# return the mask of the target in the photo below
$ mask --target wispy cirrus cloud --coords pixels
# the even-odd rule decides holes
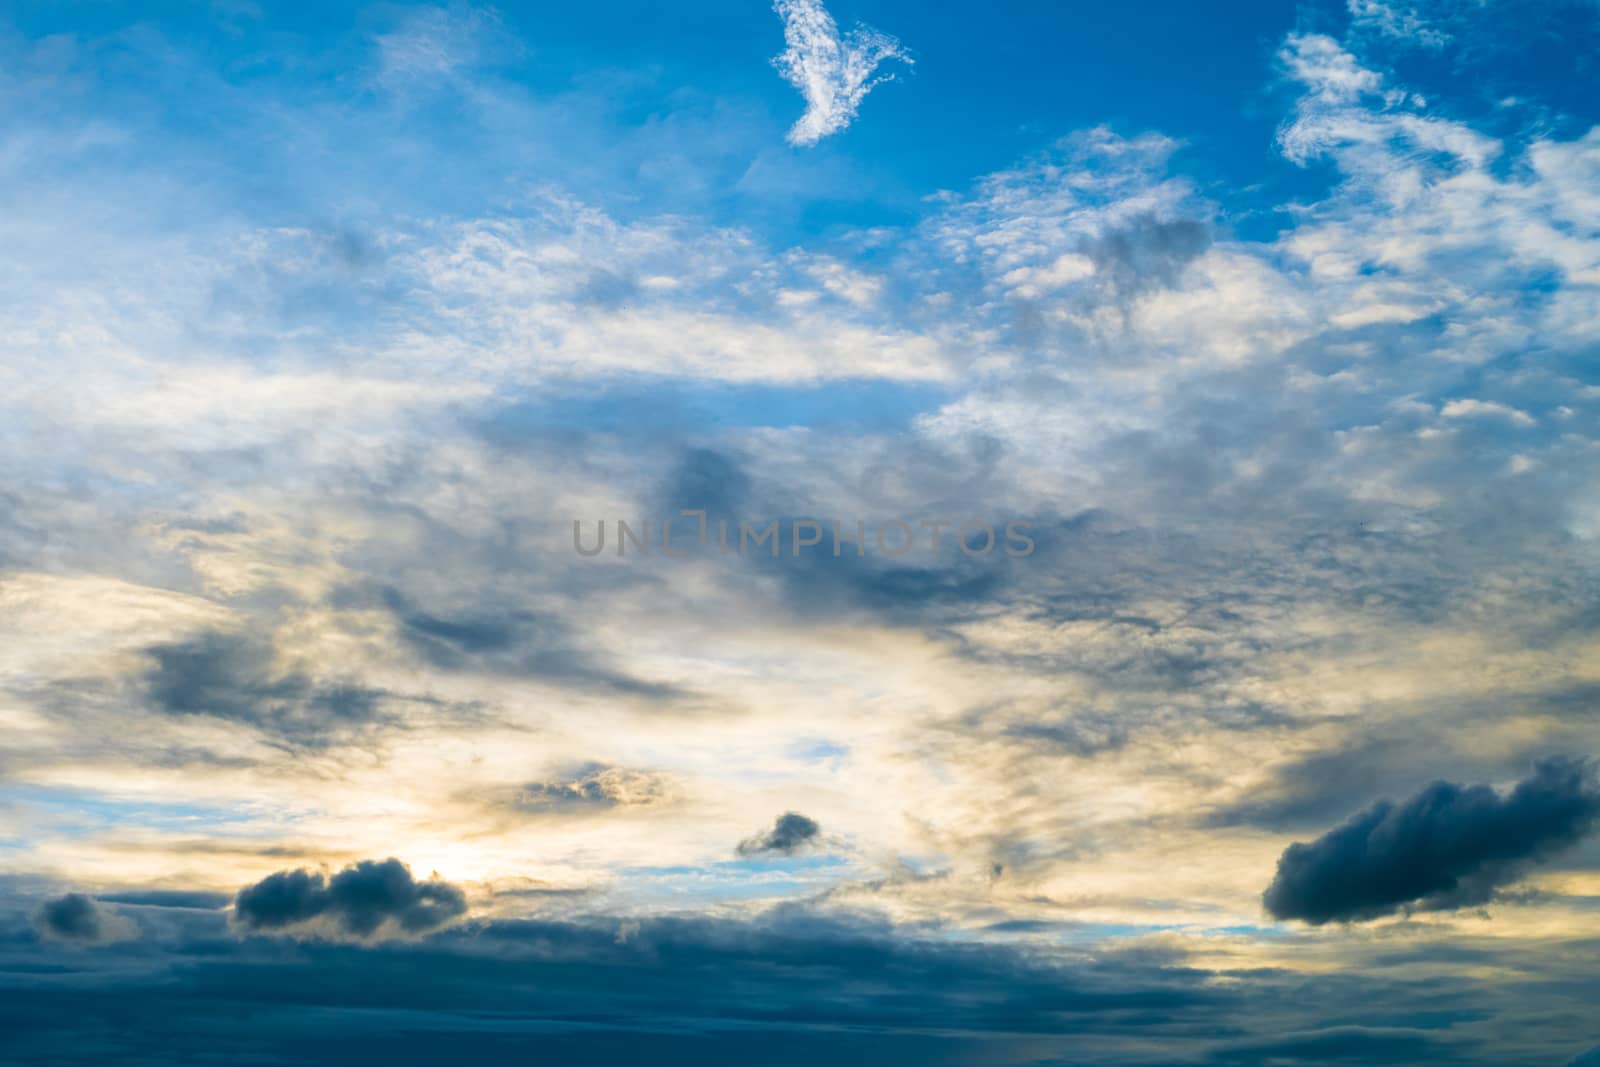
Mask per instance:
[[[783,20],[787,49],[773,61],[781,73],[804,97],[807,110],[788,132],[788,142],[799,147],[811,146],[849,126],[866,94],[891,76],[875,76],[880,65],[893,59],[909,64],[914,62],[897,38],[867,26],[858,26],[843,34],[820,0],[775,0],[774,9]]]

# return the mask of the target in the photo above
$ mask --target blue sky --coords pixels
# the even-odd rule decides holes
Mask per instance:
[[[0,1055],[18,1063],[431,1061],[620,1063],[1593,1064],[1592,959],[1600,938],[1600,716],[1600,375],[1600,10],[1589,0],[1361,0],[1308,4],[603,3],[580,5],[12,4],[0,17],[0,1008]],[[740,544],[776,522],[776,552]],[[619,552],[621,520],[652,548]]]
[[[783,240],[812,240],[838,227],[903,223],[920,215],[923,198],[1003,167],[1071,130],[1105,123],[1123,131],[1159,130],[1186,143],[1185,167],[1245,225],[1265,225],[1250,216],[1324,189],[1330,176],[1289,167],[1270,147],[1283,99],[1267,78],[1280,39],[1293,30],[1346,33],[1354,20],[1341,5],[1239,4],[1224,19],[1186,4],[1150,4],[1138,14],[1159,32],[1106,5],[1012,3],[985,10],[872,4],[835,12],[840,25],[915,23],[914,68],[895,63],[901,82],[873,95],[873,127],[842,132],[810,153],[781,151],[771,135],[794,113],[794,95],[770,68],[772,14],[763,5],[731,2],[646,13],[629,3],[469,12],[462,8],[438,45],[471,57],[473,85],[439,85],[399,102],[404,124],[383,121],[396,106],[366,80],[383,37],[405,31],[407,8],[361,5],[271,5],[250,14],[185,5],[17,5],[11,46],[24,54],[37,41],[44,70],[74,47],[95,73],[38,104],[111,117],[142,132],[141,142],[117,153],[123,165],[189,163],[196,189],[228,208],[295,221],[324,211],[465,211],[539,180],[578,184],[619,213],[681,211],[768,230]],[[1491,11],[1460,29],[1456,48],[1385,48],[1419,93],[1450,92],[1452,107],[1483,118],[1510,95],[1527,98],[1516,119],[1587,125],[1596,107],[1583,85],[1592,72],[1594,26],[1583,4],[1542,3],[1519,17],[1520,34],[1496,34]],[[465,96],[491,93],[506,111],[476,110]]]

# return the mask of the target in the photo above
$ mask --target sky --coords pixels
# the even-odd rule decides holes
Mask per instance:
[[[1594,962],[1600,943],[1600,96],[1600,7],[1591,0],[1327,0],[1297,4],[696,0],[693,4],[14,3],[0,9],[0,1059],[16,1064],[481,1064],[1362,1065],[1597,1065]]]

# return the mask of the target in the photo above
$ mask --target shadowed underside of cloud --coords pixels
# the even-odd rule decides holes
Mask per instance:
[[[139,907],[199,910],[211,911],[223,909],[230,903],[230,897],[225,894],[201,890],[169,890],[154,889],[103,894],[100,899],[107,903],[122,904]]]
[[[808,108],[788,133],[788,141],[797,146],[809,146],[849,126],[866,94],[885,78],[872,76],[881,63],[891,59],[912,62],[896,38],[861,25],[841,36],[838,26],[819,0],[775,0],[774,9],[784,21],[786,50],[773,61],[781,73],[804,97]]]
[[[234,901],[234,923],[242,929],[254,932],[280,931],[370,939],[390,932],[399,936],[420,934],[440,927],[467,912],[465,897],[459,888],[436,877],[417,883],[406,865],[393,858],[382,861],[361,861],[331,877],[303,869],[278,872],[240,891]]]
[[[219,917],[198,915],[181,941],[160,947],[178,965],[159,983],[109,958],[101,972],[67,982],[16,973],[0,944],[0,1033],[6,1034],[7,1062],[64,1065],[112,1062],[201,1063],[236,1057],[262,1063],[436,1063],[441,1055],[472,1063],[917,1064],[1038,1061],[1018,1054],[1037,1041],[1103,1063],[1126,1063],[1127,1029],[1180,1034],[1225,997],[1176,960],[1111,954],[1100,960],[1057,961],[1003,946],[905,938],[875,915],[819,915],[783,907],[747,920],[662,915],[633,921],[494,921],[447,930],[421,940],[357,944],[310,940],[288,953],[267,941],[219,939]]]
[[[1339,1063],[1403,1065],[1552,1062],[1522,1053],[1550,1042],[1552,1016],[1567,1019],[1587,988],[1582,949],[1574,949],[1569,980],[1541,986],[1548,998],[1531,1039],[1527,1021],[1496,1019],[1518,1035],[1492,1048],[1470,1025],[1494,999],[1470,979],[1429,980],[1251,970],[1218,983],[1165,950],[1070,952],[912,933],[870,912],[828,911],[785,905],[741,919],[688,915],[617,918],[499,920],[465,924],[419,939],[359,944],[310,940],[291,949],[264,939],[228,939],[217,913],[186,912],[175,919],[170,938],[76,957],[71,976],[26,970],[16,945],[0,938],[0,1032],[6,1035],[6,1062],[61,1067],[105,1063],[434,1063],[442,1056],[469,1063],[696,1064],[958,1064],[1091,1063],[1114,1067],[1207,1063],[1254,1067]],[[158,982],[146,970],[156,956],[169,964]],[[1437,1010],[1442,994],[1454,997],[1449,1014]],[[1554,1036],[1577,1047],[1568,1024]],[[1327,1025],[1329,1013],[1361,1022]]]
[[[1222,1064],[1314,1064],[1337,1063],[1362,1064],[1420,1064],[1446,1062],[1450,1052],[1434,1036],[1421,1029],[1386,1028],[1378,1029],[1356,1026],[1339,1026],[1318,1030],[1277,1035],[1270,1038],[1238,1042],[1218,1051],[1210,1060]]]
[[[1580,840],[1600,815],[1600,793],[1589,761],[1554,757],[1537,765],[1532,775],[1503,797],[1490,786],[1435,782],[1401,804],[1381,801],[1313,842],[1292,844],[1280,858],[1276,877],[1263,896],[1266,909],[1278,919],[1298,919],[1315,924],[1372,919],[1407,909],[1442,910],[1488,903],[1498,888],[1515,880],[1531,865]]]
[[[741,842],[738,848],[739,854],[745,856],[776,855],[792,855],[814,844],[820,832],[820,827],[814,820],[795,812],[787,812],[777,818],[773,827]]]

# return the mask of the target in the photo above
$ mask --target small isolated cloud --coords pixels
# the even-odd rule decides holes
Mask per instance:
[[[820,833],[820,825],[810,818],[795,812],[787,812],[777,818],[772,828],[745,840],[737,847],[741,856],[755,856],[776,854],[792,855],[814,844]]]
[[[515,800],[515,807],[530,811],[573,811],[645,806],[660,802],[667,794],[667,783],[663,778],[652,773],[598,764],[588,764],[562,780],[530,783],[522,787]]]
[[[321,873],[302,869],[277,872],[237,893],[234,903],[234,922],[238,927],[253,932],[291,931],[368,940],[384,934],[415,935],[436,929],[467,912],[465,896],[459,888],[434,876],[425,882],[416,882],[407,866],[396,858],[379,861],[367,860],[348,867],[329,879]]]
[[[1280,858],[1275,878],[1263,896],[1266,909],[1278,919],[1298,919],[1315,924],[1372,919],[1407,909],[1442,910],[1487,903],[1498,888],[1518,878],[1529,866],[1578,841],[1600,816],[1600,795],[1590,762],[1562,757],[1541,762],[1532,775],[1503,797],[1488,785],[1462,786],[1440,780],[1400,804],[1379,802],[1313,842],[1292,844]]]
[[[878,66],[890,59],[913,62],[896,38],[862,25],[841,36],[837,24],[818,0],[775,0],[774,9],[784,21],[786,50],[773,60],[783,77],[802,93],[808,108],[787,134],[790,144],[807,147],[848,127],[869,90],[890,76],[873,77]]]
[[[105,944],[126,939],[133,934],[132,926],[124,919],[102,908],[94,899],[80,893],[70,893],[46,902],[35,915],[34,924],[40,935],[52,940],[87,945]]]

